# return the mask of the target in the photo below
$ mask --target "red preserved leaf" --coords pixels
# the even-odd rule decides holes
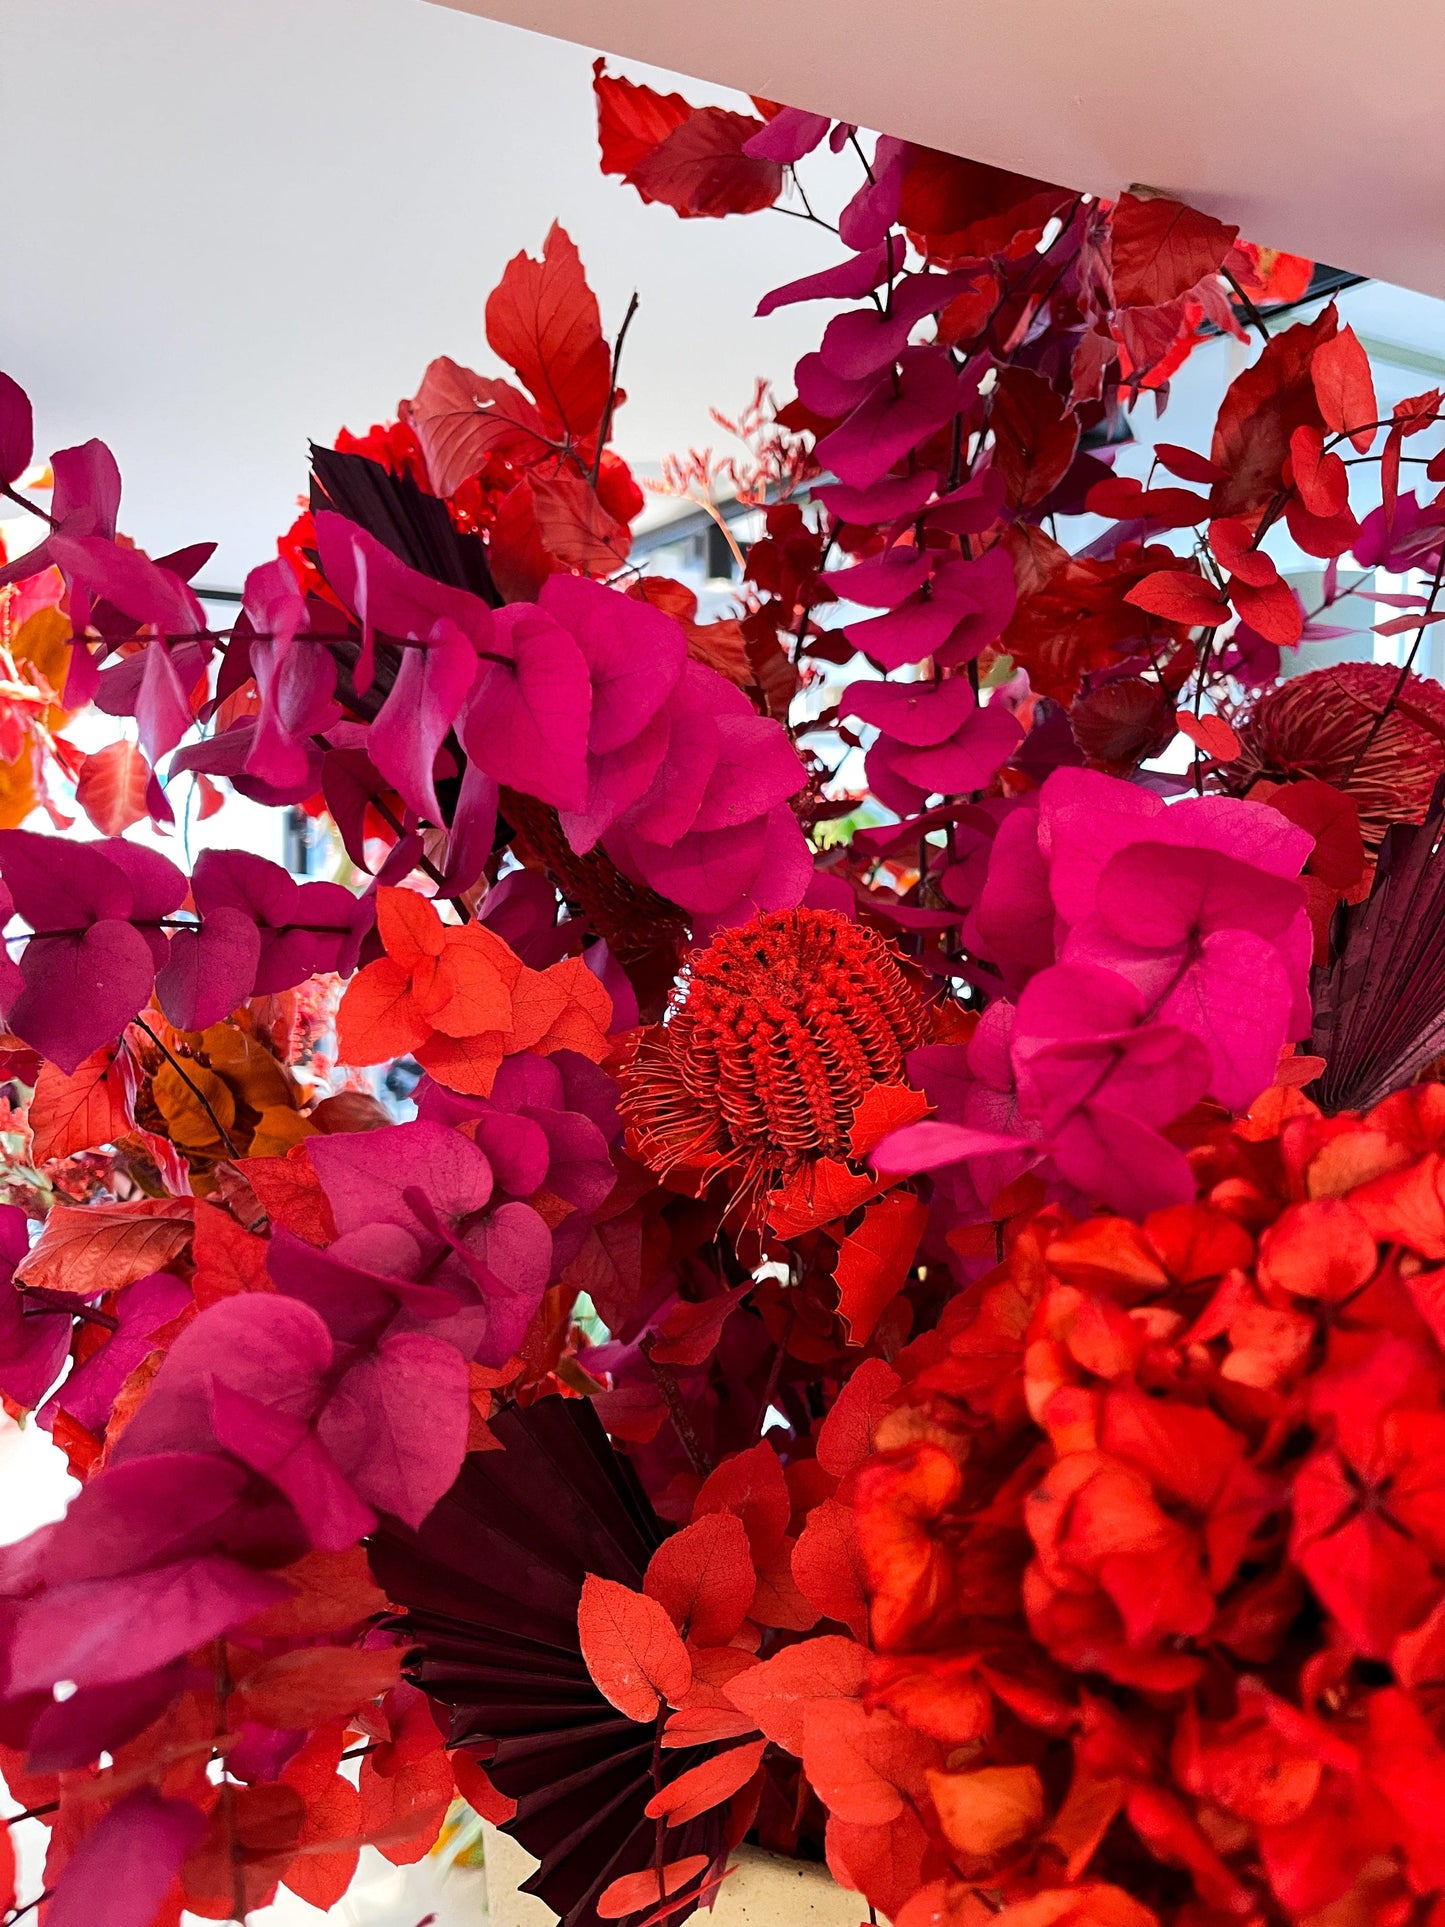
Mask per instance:
[[[1320,411],[1326,427],[1335,433],[1348,434],[1356,450],[1366,453],[1374,440],[1379,412],[1368,358],[1352,328],[1346,325],[1316,348],[1311,361],[1311,374]]]
[[[1125,599],[1131,604],[1170,622],[1186,626],[1218,626],[1229,618],[1229,608],[1225,596],[1201,575],[1190,569],[1166,569],[1150,574],[1128,591]]]
[[[1079,438],[1079,421],[1070,407],[1043,377],[1028,369],[1009,367],[999,373],[989,416],[995,439],[994,460],[1011,507],[1027,507],[1044,499],[1065,476],[1074,458]]]
[[[552,477],[532,476],[527,480],[538,539],[558,567],[596,576],[611,575],[626,562],[631,546],[630,531],[610,514],[591,485],[580,475],[564,472]]]
[[[535,401],[550,436],[577,443],[594,434],[601,422],[611,386],[611,356],[602,334],[597,300],[587,282],[576,246],[561,225],[554,223],[546,236],[540,261],[520,252],[509,263],[498,286],[487,299],[485,314],[488,343],[518,374]]]
[[[791,1513],[791,1503],[780,1459],[770,1442],[762,1441],[747,1450],[729,1456],[709,1475],[694,1501],[694,1519],[720,1511],[735,1512],[745,1527],[754,1562],[760,1569],[769,1564],[783,1541]]]
[[[102,1047],[68,1076],[48,1061],[42,1065],[28,1112],[34,1138],[33,1157],[38,1164],[113,1142],[134,1128],[127,1092],[114,1047]]]
[[[1205,755],[1221,761],[1230,761],[1241,753],[1239,740],[1230,726],[1220,716],[1210,713],[1195,716],[1192,711],[1181,710],[1175,713],[1178,727]]]
[[[266,1268],[268,1240],[242,1227],[229,1213],[200,1199],[195,1206],[193,1294],[199,1309],[241,1292],[274,1290]]]
[[[698,1519],[665,1542],[651,1557],[644,1580],[644,1592],[662,1605],[683,1637],[700,1646],[724,1646],[740,1629],[755,1591],[756,1576],[742,1520],[730,1512],[718,1512]]]
[[[604,73],[605,62],[599,57],[593,67],[602,173],[627,176],[678,126],[695,111],[683,97],[675,93],[664,95],[647,86]]]
[[[309,1728],[350,1713],[394,1687],[400,1679],[401,1648],[370,1651],[318,1646],[275,1655],[247,1675],[238,1690],[237,1717],[275,1728],[295,1730]]]
[[[525,395],[506,381],[483,377],[443,356],[429,364],[408,414],[423,446],[432,483],[443,494],[453,493],[494,454],[523,467],[555,454],[555,449],[541,414]]]
[[[844,1239],[834,1273],[839,1294],[839,1314],[847,1324],[850,1344],[866,1345],[882,1312],[904,1286],[928,1217],[928,1204],[910,1191],[896,1191],[868,1205],[862,1224]]]
[[[819,1430],[816,1449],[818,1462],[834,1477],[841,1480],[873,1453],[876,1427],[902,1382],[897,1373],[882,1359],[863,1359],[843,1388]]]
[[[827,1498],[813,1508],[791,1554],[792,1575],[801,1593],[818,1615],[842,1623],[860,1642],[868,1639],[868,1609],[863,1562],[852,1507]]]
[[[663,1702],[675,1705],[686,1695],[692,1676],[692,1666],[682,1642],[665,1608],[654,1598],[591,1573],[584,1580],[578,1611],[578,1625],[583,1657],[593,1681],[608,1700],[629,1718],[641,1723],[654,1721]]]
[[[618,1877],[605,1888],[595,1903],[595,1911],[602,1919],[620,1919],[650,1906],[677,1893],[696,1879],[711,1864],[706,1854],[688,1856],[664,1866]]]
[[[645,1810],[649,1818],[666,1817],[669,1827],[680,1826],[728,1799],[750,1780],[761,1761],[767,1741],[762,1739],[723,1751],[690,1769],[665,1786],[649,1801]]]
[[[783,169],[773,161],[753,158],[742,152],[747,142],[764,127],[764,122],[726,109],[711,107],[694,110],[628,171],[628,179],[645,200],[663,202],[685,218],[714,217],[758,211],[773,205],[782,189]]]
[[[39,1239],[16,1270],[16,1279],[33,1287],[67,1292],[81,1299],[120,1288],[165,1267],[185,1248],[192,1236],[192,1201],[188,1199],[139,1200],[132,1202],[83,1206],[56,1205],[47,1217]]]
[[[147,816],[146,792],[152,771],[136,744],[123,739],[85,757],[76,781],[76,800],[92,824],[105,836],[117,836]]]
[[[834,1635],[822,1635],[785,1648],[760,1665],[743,1672],[723,1686],[724,1693],[767,1738],[798,1756],[803,1751],[805,1710],[813,1701],[834,1699],[857,1700],[863,1690],[867,1671],[868,1651],[854,1640]]]
[[[423,1858],[434,1844],[455,1791],[448,1755],[439,1746],[385,1776],[377,1770],[375,1754],[363,1759],[359,1780],[363,1836],[394,1865],[410,1865]]]
[[[1213,517],[1240,515],[1264,507],[1279,488],[1293,432],[1302,425],[1323,426],[1311,372],[1312,359],[1319,347],[1337,332],[1338,318],[1332,303],[1312,322],[1291,327],[1268,341],[1257,362],[1242,372],[1227,391],[1216,421],[1209,459],[1220,473],[1211,490],[1210,510]]]
[[[1112,271],[1115,301],[1119,307],[1156,306],[1175,300],[1222,266],[1239,230],[1163,195],[1143,198],[1127,192],[1117,201],[1111,226]]]
[[[922,1793],[928,1768],[941,1758],[941,1750],[882,1709],[872,1713],[857,1699],[829,1698],[809,1702],[803,1713],[803,1763],[808,1779],[831,1813],[858,1825],[887,1825],[905,1810],[906,1801]]]
[[[697,1366],[706,1362],[716,1348],[725,1322],[752,1290],[750,1281],[697,1303],[681,1302],[674,1306],[658,1325],[656,1341],[649,1347],[649,1356],[660,1364]]]

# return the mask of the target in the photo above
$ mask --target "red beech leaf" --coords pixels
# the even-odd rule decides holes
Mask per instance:
[[[46,1219],[40,1237],[15,1271],[17,1280],[33,1287],[67,1292],[81,1298],[116,1290],[167,1266],[191,1240],[193,1203],[190,1199],[143,1200],[82,1206],[56,1205]]]
[[[882,1359],[870,1358],[861,1362],[839,1394],[818,1432],[816,1453],[819,1464],[835,1478],[841,1480],[873,1453],[876,1428],[902,1382],[897,1373]]]
[[[867,1649],[850,1638],[824,1634],[783,1649],[768,1660],[725,1683],[722,1691],[766,1737],[795,1755],[802,1754],[804,1711],[814,1701],[836,1699],[857,1700],[864,1689],[868,1659]]]
[[[1170,443],[1156,443],[1153,454],[1161,466],[1180,479],[1198,484],[1211,485],[1223,479],[1223,471],[1212,461],[1190,449]]]
[[[296,1853],[282,1877],[283,1886],[314,1907],[325,1911],[337,1905],[345,1896],[359,1864],[359,1847],[348,1843],[361,1834],[361,1805],[358,1790],[338,1773],[322,1792],[308,1801],[306,1815],[296,1841]]]
[[[598,57],[593,67],[602,173],[629,177],[638,164],[659,146],[662,140],[694,112],[690,104],[677,93],[664,95],[647,86],[604,73],[605,61]]]
[[[642,1723],[654,1721],[662,1701],[675,1706],[687,1693],[692,1677],[692,1664],[666,1609],[654,1598],[590,1573],[584,1581],[577,1615],[582,1654],[594,1683],[611,1704],[631,1719]]]
[[[113,1047],[102,1047],[68,1076],[48,1061],[42,1064],[29,1109],[29,1121],[34,1136],[33,1155],[36,1163],[65,1157],[112,1142],[134,1129],[128,1098]]]
[[[803,1710],[803,1768],[810,1782],[831,1813],[858,1825],[887,1825],[904,1810],[906,1797],[923,1792],[927,1770],[941,1759],[941,1749],[882,1709],[872,1713],[857,1700],[830,1698],[811,1701]]]
[[[722,1752],[690,1769],[665,1786],[648,1802],[645,1811],[649,1818],[666,1817],[669,1828],[682,1825],[729,1798],[750,1780],[761,1761],[767,1742],[761,1739]]]
[[[76,782],[76,800],[93,825],[105,836],[117,836],[147,816],[146,792],[151,772],[143,754],[135,744],[123,739],[85,757]]]
[[[438,1747],[386,1776],[377,1770],[374,1754],[363,1759],[359,1779],[363,1836],[394,1865],[410,1865],[422,1859],[435,1843],[455,1791],[448,1755]]]
[[[1044,499],[1064,477],[1073,461],[1079,438],[1079,422],[1066,402],[1043,377],[1028,369],[1009,367],[999,373],[989,416],[995,439],[994,461],[1005,488],[1006,498],[1012,507],[1027,507]]]
[[[1375,438],[1375,425],[1379,412],[1368,358],[1352,328],[1347,325],[1315,349],[1310,365],[1316,398],[1327,429],[1349,436],[1358,452],[1367,452]]]
[[[653,1555],[644,1578],[644,1592],[662,1605],[683,1637],[700,1646],[725,1646],[741,1627],[754,1593],[756,1578],[746,1533],[740,1519],[732,1512],[719,1512],[700,1518],[666,1541]]]
[[[537,533],[545,549],[562,568],[597,576],[611,575],[626,562],[631,546],[631,533],[609,513],[590,484],[580,476],[565,473],[549,478],[533,475],[528,478]]]
[[[765,1440],[722,1461],[705,1480],[694,1501],[694,1520],[719,1512],[735,1512],[744,1525],[756,1567],[767,1566],[783,1542],[791,1514],[791,1501],[781,1462],[772,1444]]]
[[[525,395],[505,381],[483,377],[443,356],[430,363],[410,407],[410,420],[422,444],[432,482],[442,494],[452,494],[481,467],[490,453],[524,467],[556,453],[541,415]]]
[[[1223,718],[1215,714],[1203,714],[1197,717],[1191,711],[1179,710],[1175,713],[1179,730],[1208,756],[1220,761],[1231,761],[1240,754],[1239,738]]]
[[[226,1212],[198,1198],[195,1205],[192,1291],[199,1309],[242,1292],[274,1290],[274,1286],[265,1267],[269,1241],[242,1226]]]
[[[819,1616],[841,1622],[860,1642],[868,1639],[868,1607],[863,1563],[853,1508],[828,1498],[814,1506],[792,1551],[792,1573],[799,1590]]]
[[[673,1895],[690,1883],[710,1865],[708,1854],[697,1854],[665,1865],[659,1869],[650,1869],[618,1877],[605,1888],[595,1903],[595,1910],[602,1919],[620,1919]]]
[[[764,122],[715,106],[694,110],[629,170],[628,179],[645,200],[663,202],[684,218],[715,217],[758,211],[773,205],[782,189],[783,169],[776,162],[748,157],[742,150],[747,142],[763,129]]]
[[[401,1648],[370,1651],[336,1647],[310,1647],[276,1655],[248,1674],[237,1690],[238,1716],[274,1728],[299,1730],[347,1715],[399,1683]]]
[[[681,1302],[673,1307],[657,1327],[657,1341],[649,1346],[649,1357],[662,1364],[696,1366],[705,1363],[715,1350],[727,1319],[753,1288],[749,1280],[742,1285],[697,1303]]]
[[[1126,602],[1171,622],[1187,626],[1218,626],[1228,619],[1229,609],[1225,596],[1192,569],[1166,569],[1146,576],[1126,594]]]
[[[578,443],[595,433],[601,422],[610,389],[611,359],[602,334],[597,299],[588,285],[576,246],[563,228],[555,221],[546,236],[540,261],[522,252],[511,259],[498,286],[487,299],[485,314],[487,338],[493,350],[514,369],[534,399],[551,435]]]
[[[1157,306],[1174,300],[1192,290],[1203,278],[1219,269],[1238,235],[1238,229],[1164,196],[1144,198],[1125,192],[1116,203],[1111,227],[1113,284],[1116,303],[1119,307]]]
[[[842,1244],[834,1274],[839,1294],[838,1312],[847,1325],[850,1345],[866,1345],[883,1310],[903,1287],[928,1218],[929,1206],[913,1192],[895,1191],[868,1206],[861,1225]]]
[[[252,1186],[270,1220],[318,1247],[334,1242],[338,1233],[329,1203],[303,1147],[298,1147],[298,1154],[279,1158],[250,1158],[238,1160],[236,1165]]]

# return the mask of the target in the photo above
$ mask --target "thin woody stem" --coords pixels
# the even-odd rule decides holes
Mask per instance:
[[[196,1098],[215,1127],[228,1155],[236,1160],[241,1154],[203,1092],[187,1072],[181,1060],[174,1056],[142,1016],[137,1015],[133,1021],[152,1041],[175,1070]]]
[[[669,1368],[653,1358],[652,1350],[656,1340],[654,1334],[649,1334],[640,1341],[640,1347],[669,1412],[676,1434],[695,1472],[705,1479],[713,1469],[712,1462],[687,1413],[675,1375]]]
[[[613,346],[611,364],[611,381],[605,409],[598,431],[597,447],[589,479],[594,490],[597,485],[603,453],[609,436],[618,390],[618,372],[625,342],[631,323],[640,305],[638,293],[634,290]]]

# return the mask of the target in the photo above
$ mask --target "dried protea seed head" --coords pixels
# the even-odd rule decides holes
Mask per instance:
[[[1263,694],[1234,725],[1241,747],[1240,756],[1219,771],[1229,791],[1241,795],[1259,778],[1280,782],[1315,777],[1349,794],[1357,805],[1365,846],[1374,853],[1391,822],[1420,822],[1426,814],[1436,781],[1445,769],[1445,688],[1412,674],[1401,680],[1400,671],[1386,664],[1355,662],[1322,668],[1291,679]]]
[[[662,1023],[645,1037],[623,1077],[622,1109],[635,1155],[659,1173],[687,1171],[700,1183],[719,1173],[733,1177],[736,1196],[756,1222],[760,1200],[813,1156],[846,1157],[854,1112],[870,1088],[904,1080],[904,1057],[927,1033],[925,1004],[893,949],[880,935],[832,911],[802,909],[775,913],[719,935],[690,964]]]

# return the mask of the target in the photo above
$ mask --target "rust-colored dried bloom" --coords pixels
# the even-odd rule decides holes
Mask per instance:
[[[1290,680],[1264,693],[1234,726],[1242,747],[1239,757],[1219,772],[1228,790],[1242,795],[1259,777],[1277,782],[1316,777],[1349,794],[1357,804],[1365,845],[1373,853],[1391,822],[1421,822],[1445,762],[1445,688],[1411,674],[1391,707],[1401,672],[1385,664],[1354,662],[1319,669]]]
[[[684,1168],[700,1181],[728,1172],[752,1215],[764,1193],[788,1180],[809,1156],[846,1157],[853,1115],[868,1090],[881,1083],[904,1081],[904,1054],[921,1042],[928,1027],[922,999],[884,938],[833,911],[802,909],[765,915],[751,924],[722,933],[692,962],[661,1024],[644,1040],[623,1078],[622,1108],[636,1155],[661,1174]]]

